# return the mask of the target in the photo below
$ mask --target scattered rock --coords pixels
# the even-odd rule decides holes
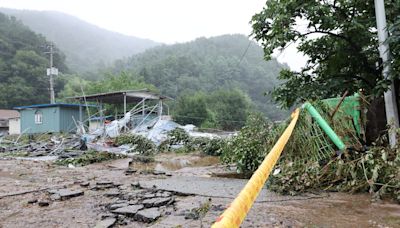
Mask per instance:
[[[50,197],[50,199],[54,201],[57,200],[61,200],[61,198],[59,194],[52,194]]]
[[[200,214],[195,211],[187,211],[189,212],[185,213],[185,217],[183,218],[188,219],[198,220],[200,218]]]
[[[131,186],[135,188],[140,188],[140,183],[136,181],[136,182],[131,183]]]
[[[148,198],[152,198],[156,197],[156,195],[151,193],[146,193],[148,194],[143,195],[143,198],[148,199]]]
[[[99,181],[101,182],[97,182],[95,187],[91,188],[91,190],[102,190],[111,188],[115,188],[121,185],[122,184],[117,184],[110,181]]]
[[[112,211],[114,213],[128,216],[129,217],[133,217],[139,210],[143,208],[143,205],[129,205],[131,206],[122,207]]]
[[[39,201],[38,204],[40,207],[44,207],[49,206],[49,202],[47,201]]]
[[[137,200],[131,200],[127,203],[130,205],[134,205],[139,204],[139,201]]]
[[[165,175],[166,173],[167,172],[156,170],[154,170],[153,173],[155,175]]]
[[[150,209],[145,209],[138,212],[136,214],[134,217],[135,220],[147,223],[150,223],[156,221],[160,216],[161,218],[161,214],[157,208],[148,208]]]
[[[125,175],[131,175],[137,172],[137,170],[135,169],[128,168],[130,169],[125,170],[124,174],[125,172]]]
[[[111,227],[115,224],[116,220],[115,218],[107,218],[107,219],[100,221],[96,224],[95,228],[107,228]]]
[[[109,218],[116,218],[117,216],[117,215],[110,213],[103,213],[105,214],[100,214],[99,217],[103,220]]]
[[[111,181],[100,181],[95,183],[97,184],[95,185],[113,185],[113,182]]]
[[[49,192],[53,194],[52,199],[58,199],[58,195],[60,200],[65,200],[74,197],[80,196],[84,194],[84,192],[80,190],[61,189],[60,189],[58,190],[49,190]]]
[[[29,204],[33,204],[38,202],[38,200],[36,199],[32,199],[27,202]]]
[[[127,203],[127,200],[119,200],[115,201],[115,204],[126,203]]]
[[[79,185],[82,187],[88,187],[90,184],[90,182],[84,182]]]
[[[119,191],[114,190],[104,193],[104,196],[109,197],[116,197],[120,195],[121,193]]]
[[[117,204],[113,204],[109,206],[110,211],[111,210],[114,210],[119,208],[128,206],[128,204],[126,203],[121,203]]]
[[[166,205],[173,203],[174,199],[175,198],[169,197],[164,198],[158,197],[156,198],[147,199],[143,201],[143,205],[147,208],[154,207],[158,207]]]
[[[170,197],[172,194],[169,192],[157,192],[156,195],[158,197]]]
[[[212,211],[223,211],[227,208],[220,204],[218,205],[212,205],[211,208]]]

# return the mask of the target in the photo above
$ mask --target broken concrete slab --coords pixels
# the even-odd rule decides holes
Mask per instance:
[[[79,196],[84,195],[84,192],[80,190],[61,189],[60,189],[58,190],[50,190],[49,192],[55,195],[56,196],[58,195],[60,198],[60,200],[65,200],[70,198]]]
[[[38,204],[40,207],[44,207],[49,206],[49,202],[47,201],[39,201]]]
[[[100,181],[96,182],[96,185],[113,185],[113,182],[111,181]]]
[[[82,187],[88,187],[90,184],[90,182],[84,182],[79,185]]]
[[[124,174],[125,172],[125,175],[131,175],[137,172],[137,170],[135,169],[127,168],[129,169],[125,170]]]
[[[119,208],[129,206],[129,204],[127,203],[116,203],[118,204],[113,204],[109,206],[110,211],[111,210],[114,210]]]
[[[159,197],[155,198],[147,199],[142,202],[145,207],[147,208],[154,207],[158,207],[170,204],[174,202],[174,198],[172,197],[160,198],[162,197]]]
[[[153,198],[157,196],[156,195],[152,193],[149,193],[145,194],[141,197],[147,199],[149,198]]]
[[[165,192],[158,192],[156,193],[156,197],[170,197],[172,194],[169,192],[163,191]]]
[[[129,205],[131,206],[122,207],[112,211],[112,213],[118,214],[125,215],[129,217],[133,217],[138,211],[144,207],[143,205]]]
[[[179,176],[181,177],[173,176],[173,177],[162,179],[158,179],[145,181],[141,181],[141,187],[147,189],[152,189],[154,188],[171,192],[184,195],[201,195],[205,196],[214,197],[230,198],[234,199],[246,184],[248,180],[244,179],[219,178],[197,177],[193,176],[191,177]],[[267,191],[265,186],[260,193],[257,199],[262,200],[268,198],[274,197],[274,198],[278,197],[285,198],[284,196],[280,196],[277,194]]]
[[[96,228],[107,228],[111,227],[115,224],[117,220],[114,218],[109,218],[102,220],[97,223],[95,227]]]
[[[110,191],[109,191],[105,193],[104,192],[104,196],[109,197],[116,197],[120,195],[122,193],[116,190],[112,190]]]
[[[29,199],[27,203],[29,204],[33,204],[38,202],[38,200],[36,199],[31,199],[30,201]]]
[[[147,208],[149,209],[145,209],[138,212],[137,213],[134,217],[135,220],[138,221],[146,223],[150,223],[156,221],[160,216],[161,218],[161,214],[157,208]]]
[[[136,182],[131,183],[131,186],[135,188],[140,188],[140,183],[136,181]]]
[[[165,171],[155,170],[153,172],[154,175],[164,175],[167,173]]]
[[[127,158],[125,159],[120,159],[112,161],[107,165],[108,167],[118,169],[127,169],[132,160],[132,158]]]

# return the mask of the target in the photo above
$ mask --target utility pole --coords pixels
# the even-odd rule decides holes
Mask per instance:
[[[388,37],[388,33],[387,28],[385,11],[384,0],[374,0],[375,8],[376,19],[379,44],[379,50],[380,56],[382,60],[383,68],[382,74],[385,79],[389,78],[390,69],[389,56],[390,51],[389,46],[386,41]],[[396,136],[396,128],[399,128],[398,110],[397,107],[394,82],[392,82],[389,88],[389,90],[384,93],[385,106],[387,122],[390,127],[389,132],[389,143],[392,148],[396,145],[397,141]]]
[[[55,103],[55,97],[54,88],[53,75],[57,75],[58,73],[58,69],[53,67],[53,53],[54,55],[53,43],[50,43],[49,47],[50,49],[50,51],[45,53],[51,54],[50,55],[50,62],[49,67],[51,68],[47,68],[47,75],[49,76],[50,88],[50,103],[53,104]]]

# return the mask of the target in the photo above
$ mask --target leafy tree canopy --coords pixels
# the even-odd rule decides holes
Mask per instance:
[[[132,72],[143,77],[146,83],[152,84],[159,88],[161,93],[171,97],[176,98],[185,93],[194,93],[200,91],[205,93],[209,93],[221,89],[239,89],[249,96],[256,108],[266,114],[270,119],[277,120],[286,118],[288,113],[277,108],[270,96],[264,96],[264,93],[271,90],[281,82],[277,78],[280,71],[287,67],[278,63],[276,59],[265,62],[263,58],[263,51],[260,46],[243,35],[224,35],[222,36],[207,38],[199,38],[194,41],[186,43],[157,47],[147,50],[143,53],[135,55],[130,58],[119,61],[117,61],[113,69],[116,72],[122,71]]]
[[[325,98],[341,94],[345,91],[355,92],[361,89],[367,94],[378,96],[387,88],[390,81],[382,79],[381,68],[375,66],[379,59],[375,14],[373,1],[351,0],[320,0],[316,1],[278,0],[269,0],[261,12],[253,16],[251,21],[253,29],[253,35],[263,46],[266,59],[270,59],[274,50],[282,49],[294,43],[298,44],[298,50],[309,57],[307,64],[300,72],[285,70],[281,71],[280,79],[285,80],[284,84],[274,90],[273,96],[281,105],[288,107],[302,100],[307,99]],[[388,23],[391,24],[400,12],[400,0],[395,0],[385,1]],[[393,78],[399,78],[398,72],[393,72]]]
[[[249,113],[253,109],[250,98],[238,89],[227,90],[225,89],[220,89],[208,94],[200,92],[192,94],[185,93],[178,98],[176,103],[173,107],[173,117],[178,123],[185,124],[193,124],[199,127],[216,128],[227,130],[233,130],[241,128],[245,123]]]
[[[35,33],[30,30],[14,17],[9,17],[0,13],[0,100],[0,108],[10,108],[21,105],[26,105],[38,103],[49,103],[49,82],[45,72],[48,65],[48,56],[45,54],[47,42],[45,38]],[[67,68],[64,62],[65,56],[55,48],[57,52],[54,56],[54,64],[62,72],[68,72]],[[63,86],[61,80],[56,80],[56,93]]]
[[[76,75],[69,75],[63,78],[66,82],[63,90],[60,94],[60,97],[81,96],[83,91],[86,95],[89,94],[102,93],[116,91],[127,90],[144,89],[148,89],[155,92],[158,92],[158,89],[153,85],[144,82],[143,77],[138,76],[134,74],[125,72],[120,72],[119,74],[115,74],[107,73],[103,79],[96,81],[89,81],[82,78]]]

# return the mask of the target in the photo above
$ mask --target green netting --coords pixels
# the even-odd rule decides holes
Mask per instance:
[[[285,149],[283,156],[299,162],[327,160],[336,155],[337,148],[321,128],[316,121],[315,122],[306,110],[302,110],[301,114],[293,133]],[[335,132],[344,142],[348,148],[361,149],[362,147],[356,130],[351,120],[354,116],[348,116],[344,109],[339,109],[337,113],[341,118],[334,118],[330,121],[329,116],[331,112],[331,108],[323,102],[314,102],[314,106]]]
[[[361,107],[360,96],[357,94],[353,95],[355,96],[350,96],[345,98],[339,107],[339,112],[336,113],[333,118],[337,120],[343,121],[347,121],[350,123],[349,124],[353,125],[358,135],[361,135],[362,131],[361,112],[360,113]],[[321,101],[328,106],[332,111],[336,108],[339,103],[341,99],[342,98],[332,98],[328,99],[325,99]]]

